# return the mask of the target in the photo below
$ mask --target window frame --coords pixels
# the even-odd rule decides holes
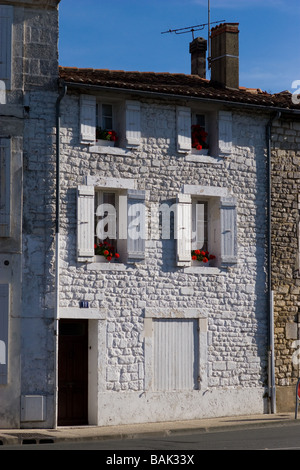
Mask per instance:
[[[120,260],[118,264],[144,262],[146,254],[146,241],[148,232],[146,202],[148,198],[148,192],[144,190],[136,190],[136,180],[112,178],[100,178],[91,176],[84,179],[85,185],[79,185],[77,189],[77,261],[81,263],[84,262],[90,264],[103,264],[101,263],[95,263],[95,216],[95,195],[96,191],[111,191],[115,192],[119,195],[118,199],[119,221],[118,225],[119,229],[118,248],[120,255]],[[137,202],[140,204],[146,217],[140,219],[146,225],[142,228],[145,235],[141,242],[138,238],[132,240],[127,236],[131,228],[130,211],[130,207]]]
[[[191,259],[192,243],[192,231],[193,225],[192,216],[193,200],[208,200],[208,245],[210,253],[217,257],[211,264],[215,267],[221,269],[236,265],[238,261],[237,240],[237,201],[235,197],[231,195],[226,188],[214,187],[208,187],[196,185],[183,185],[183,192],[177,196],[175,232],[176,244],[177,266],[182,267],[192,267],[200,263]],[[211,268],[207,265],[202,268],[208,270]],[[186,234],[185,238],[181,235],[180,231]]]

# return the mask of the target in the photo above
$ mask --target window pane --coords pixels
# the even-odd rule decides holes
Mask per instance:
[[[194,249],[204,250],[207,251],[208,249],[208,205],[207,201],[197,201],[195,207],[195,211],[193,231],[195,235],[193,239],[193,245]]]
[[[104,235],[101,239],[96,236],[96,243],[107,241],[117,252],[117,233],[116,229],[117,225],[116,214],[116,194],[112,192],[104,192],[98,191],[95,195],[95,213],[97,212],[97,208],[101,205],[107,205],[111,207],[111,210],[105,210],[103,215],[95,215],[95,226],[97,227],[98,223],[102,221],[104,225],[101,224],[101,229],[104,233]]]
[[[103,104],[102,107],[102,127],[103,129],[112,130],[113,128],[112,108],[112,105],[108,104]]]
[[[205,130],[205,115],[201,114],[196,114],[196,124],[204,128]]]

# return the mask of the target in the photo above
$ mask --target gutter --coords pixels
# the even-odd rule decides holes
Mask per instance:
[[[55,301],[54,324],[54,338],[55,342],[54,355],[54,369],[55,373],[54,378],[54,428],[57,428],[57,404],[58,382],[58,370],[57,366],[58,352],[58,344],[59,310],[59,270],[60,266],[59,262],[60,244],[60,203],[59,205],[60,197],[60,116],[61,118],[60,109],[60,104],[67,92],[67,88],[65,85],[61,90],[56,102],[56,200],[55,237]]]
[[[267,281],[268,303],[268,387],[269,409],[269,413],[273,414],[276,413],[276,398],[275,375],[274,327],[273,295],[272,286],[272,253],[271,249],[272,245],[272,233],[271,210],[271,202],[272,198],[271,193],[272,182],[271,171],[271,143],[272,139],[271,134],[271,130],[273,122],[281,117],[281,111],[271,116],[267,124],[266,129],[267,153]]]
[[[67,89],[78,89],[78,88],[90,91],[101,92],[99,91],[118,93],[126,93],[153,98],[168,99],[174,99],[184,101],[191,100],[206,103],[214,103],[232,107],[251,109],[264,111],[267,112],[273,111],[274,112],[283,112],[287,114],[298,115],[300,118],[300,109],[283,108],[274,106],[257,104],[252,103],[238,102],[227,100],[211,98],[206,98],[189,95],[180,95],[176,94],[141,90],[137,90],[126,88],[122,88],[88,84],[72,82],[66,82],[60,81],[69,88]]]

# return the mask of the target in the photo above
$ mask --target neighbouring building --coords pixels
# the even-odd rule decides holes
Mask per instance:
[[[292,304],[297,297],[298,282],[293,276],[298,250],[296,233],[298,201],[294,193],[284,200],[285,194],[279,187],[285,177],[290,189],[296,186],[297,172],[288,168],[280,141],[289,143],[289,164],[297,166],[298,106],[293,103],[289,94],[274,95],[239,87],[238,23],[221,24],[212,29],[211,80],[206,79],[206,41],[198,37],[190,44],[192,75],[58,67],[58,0],[1,1],[0,132],[1,177],[0,206],[0,427],[46,428],[73,424],[107,425],[274,412],[277,385],[291,385],[297,374],[284,363],[289,357],[275,353],[274,344],[286,345],[282,338],[297,313],[294,306],[280,313],[280,296],[289,292]],[[292,250],[289,281],[280,279],[284,272],[275,251],[271,260],[271,227],[273,239],[280,230],[287,250]],[[275,336],[273,328],[272,292],[275,288]],[[287,227],[291,227],[292,245],[286,240]],[[271,169],[278,189],[270,184]],[[289,207],[294,221],[284,215]],[[271,188],[275,210],[271,213]]]

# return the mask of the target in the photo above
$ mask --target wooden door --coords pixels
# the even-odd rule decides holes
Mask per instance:
[[[88,320],[63,320],[59,321],[59,338],[58,361],[58,425],[81,425],[88,424]]]

